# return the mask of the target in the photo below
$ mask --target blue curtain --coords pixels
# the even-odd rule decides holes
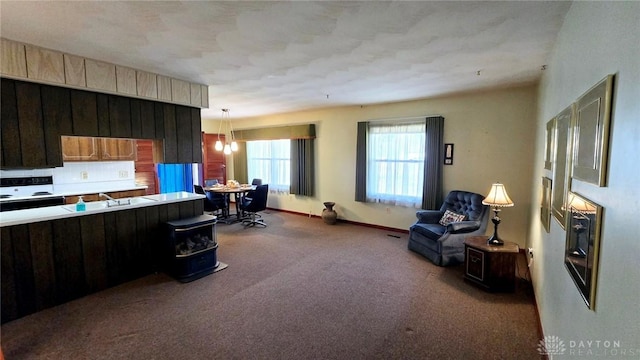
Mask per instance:
[[[193,164],[157,164],[157,170],[159,181],[160,193],[167,193],[184,191],[189,192],[193,192],[194,179],[193,178]]]

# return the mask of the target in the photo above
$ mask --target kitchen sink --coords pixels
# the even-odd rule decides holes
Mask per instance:
[[[151,203],[156,202],[156,200],[151,199],[143,197],[133,197],[129,198],[124,198],[112,200],[85,202],[86,210],[84,211],[92,211],[115,207],[124,207],[132,205]],[[76,212],[76,205],[74,204],[62,206],[64,209],[71,212]]]
[[[87,202],[85,203],[86,211],[90,211],[104,209],[108,207],[106,201],[95,201],[91,202]],[[76,212],[76,204],[70,204],[72,205],[67,205],[63,206],[64,209],[69,211],[72,212]]]
[[[111,207],[112,206],[117,206],[132,205],[150,203],[156,202],[156,200],[151,199],[143,197],[133,197],[129,198],[124,198],[112,200],[107,200],[107,206]]]

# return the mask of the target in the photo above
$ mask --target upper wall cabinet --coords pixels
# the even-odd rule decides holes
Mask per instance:
[[[88,89],[109,94],[117,94],[146,99],[158,100],[170,103],[208,108],[208,89],[206,85],[186,81],[150,73],[122,66],[47,49],[6,39],[1,39],[0,54],[0,74],[6,77],[75,88]]]
[[[95,60],[85,59],[85,64],[87,84],[88,88],[96,90],[105,90],[109,92],[116,92],[117,88],[116,73],[116,67],[115,65]]]
[[[25,47],[26,51],[27,71],[29,79],[38,80],[60,84],[65,84],[64,65],[64,58],[62,53],[52,51],[28,45]]]
[[[150,73],[140,71],[136,71],[137,80],[136,78],[137,94],[140,96],[150,98],[158,98],[157,75]]]
[[[87,87],[86,81],[85,59],[80,57],[67,54],[64,54],[65,80],[65,84],[78,87]]]
[[[137,160],[136,147],[136,140],[132,139],[102,138],[91,137],[61,136],[62,146],[63,161],[133,161]]]
[[[25,45],[12,41],[4,39],[1,39],[0,47],[1,55],[0,70],[3,75],[5,75],[23,78],[27,78],[27,70],[25,49]]]
[[[129,68],[120,66],[116,66],[116,79],[117,89],[119,93],[131,95],[137,95],[137,83],[136,70]]]
[[[170,163],[198,163],[202,161],[201,138],[201,110],[196,107],[171,104],[164,102],[144,100],[116,95],[110,95],[88,91],[5,78],[1,78],[0,115],[0,168],[39,168],[63,166],[61,136],[75,136],[125,139],[121,141],[104,142],[100,145],[82,140],[63,140],[65,147],[71,147],[71,152],[65,151],[64,161],[91,161],[102,154],[102,160],[128,160],[135,156],[135,148],[126,139],[153,139],[163,141],[164,145],[159,147],[159,161]],[[88,153],[88,159],[81,158]]]

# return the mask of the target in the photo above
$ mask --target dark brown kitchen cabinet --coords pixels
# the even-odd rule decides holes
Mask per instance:
[[[69,114],[69,106],[64,106],[65,101],[69,104],[69,91],[51,86],[45,86],[27,82],[13,81],[2,79],[1,110],[2,138],[2,168],[14,168],[27,167],[32,168],[62,166],[59,134],[61,130],[72,129]]]
[[[46,150],[47,164],[51,166],[63,166],[60,134],[71,134],[73,131],[73,126],[71,118],[70,95],[70,90],[65,88],[53,86],[41,86],[41,94],[44,124],[44,131]]]
[[[178,152],[176,128],[176,106],[168,104],[164,104],[163,109],[164,139],[164,163],[178,163]]]
[[[53,259],[56,278],[55,287],[55,302],[59,304],[81,297],[87,293],[82,247],[82,235],[80,224],[80,218],[76,217],[53,221]]]
[[[1,127],[0,168],[15,168],[28,167],[33,168],[62,166],[63,157],[60,136],[85,136],[96,137],[158,139],[163,140],[164,163],[202,163],[201,114],[198,108],[72,89],[2,78],[1,111]]]
[[[35,168],[47,165],[46,158],[46,147],[44,135],[44,128],[40,90],[40,85],[32,83],[20,82],[16,82],[16,96],[19,125],[20,150],[22,153],[22,166]]]
[[[60,119],[65,115],[55,110],[50,114],[44,114],[44,109],[50,109],[51,102],[49,87],[41,92],[41,86],[37,84],[19,81],[14,81],[2,79],[1,119],[2,133],[2,168],[13,168],[28,167],[33,168],[58,166],[62,165],[59,149],[59,139],[57,144],[46,128],[49,123]],[[55,133],[55,128],[51,131]]]
[[[193,149],[192,145],[193,141],[192,134],[191,113],[190,108],[181,106],[176,106],[176,122],[177,144],[177,163],[189,162],[193,162]]]
[[[1,146],[2,154],[1,158],[3,167],[18,167],[22,166],[22,155],[20,151],[19,124],[15,85],[15,81],[5,81],[3,78],[1,83],[0,106],[0,111],[1,119],[0,123],[1,129]]]
[[[153,101],[142,100],[140,101],[141,133],[140,139],[150,139],[161,138],[160,136],[156,136],[155,111]]]
[[[131,112],[130,99],[125,97],[113,95],[109,95],[109,121],[111,133],[110,137],[121,138],[132,138],[131,121]]]
[[[130,138],[142,139],[142,129],[141,106],[141,100],[137,99],[130,99],[130,112],[131,134]]]
[[[108,95],[99,93],[96,95],[97,109],[98,131],[99,136],[104,137],[111,137],[111,132],[109,114],[109,102]],[[74,132],[70,134],[75,134]]]
[[[92,92],[77,90],[71,90],[71,107],[72,111],[73,133],[69,134],[60,134],[63,135],[92,136],[99,136],[98,106],[97,103],[97,94]]]
[[[0,317],[2,323],[19,317],[18,307],[16,296],[16,272],[13,253],[13,241],[10,240],[12,228],[18,227],[2,227],[0,233],[0,296],[1,312]]]
[[[191,111],[191,115],[192,131],[191,135],[192,143],[192,153],[193,157],[192,162],[197,163],[203,163],[203,144],[201,124],[201,113],[200,109],[192,108]]]
[[[87,214],[70,218],[5,227],[1,228],[0,240],[1,320],[4,323],[53,306],[151,274],[161,269],[161,251],[166,239],[165,222],[201,215],[203,211],[203,201],[198,199],[184,202],[121,210],[98,214]]]

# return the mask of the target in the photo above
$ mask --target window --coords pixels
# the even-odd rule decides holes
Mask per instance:
[[[424,120],[410,123],[369,123],[367,139],[366,186],[366,202],[377,202],[394,205],[420,208],[422,203],[425,155],[425,122]]]
[[[281,140],[266,140],[246,141],[247,161],[247,169],[248,179],[260,178],[264,184],[269,184],[270,190],[282,191],[289,192],[291,178],[290,175],[291,164],[290,157],[290,145],[291,141],[287,139]]]

